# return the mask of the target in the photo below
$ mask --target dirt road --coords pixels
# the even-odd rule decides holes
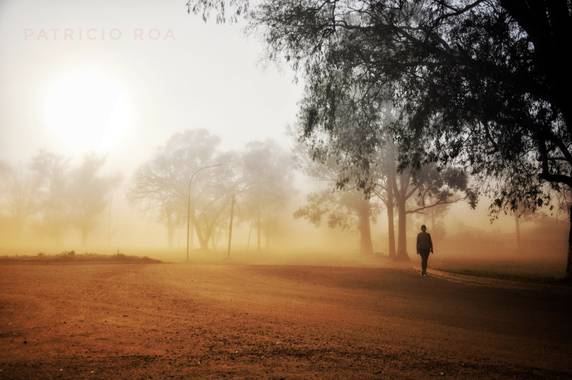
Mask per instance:
[[[423,280],[413,271],[392,269],[274,266],[157,264],[153,265],[0,265],[0,379],[39,378],[99,379],[106,378],[296,378],[572,378],[572,298],[569,289],[517,289],[469,284],[438,278]]]

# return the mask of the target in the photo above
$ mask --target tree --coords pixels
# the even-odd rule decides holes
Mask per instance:
[[[159,148],[153,157],[136,171],[128,196],[131,201],[155,212],[160,221],[166,225],[168,243],[172,247],[174,230],[189,218],[191,222],[190,233],[196,233],[201,249],[207,250],[212,242],[212,236],[223,215],[229,194],[229,179],[233,177],[228,174],[229,167],[220,166],[212,167],[216,164],[227,164],[231,159],[231,155],[217,150],[221,140],[204,129],[194,129],[174,134],[163,146]],[[190,209],[187,210],[187,201],[190,201]]]
[[[238,173],[236,166],[238,155],[233,152],[219,152],[215,157],[215,165],[203,165],[204,171],[200,173],[196,170],[197,175],[193,183],[189,182],[189,188],[191,211],[190,217],[195,229],[202,250],[208,250],[209,244],[216,249],[218,235],[223,229],[227,227],[226,222],[229,208],[232,202],[232,198],[237,191]]]
[[[409,122],[397,132],[402,145],[400,161],[417,164],[420,159],[465,165],[494,199],[495,209],[512,209],[520,202],[525,202],[535,209],[550,200],[545,183],[559,190],[572,185],[570,145],[572,141],[571,102],[565,94],[571,83],[569,59],[561,57],[561,52],[570,44],[571,36],[566,26],[570,24],[572,11],[565,0],[523,2],[507,1],[410,1],[342,2],[309,1],[305,3],[268,1],[261,6],[256,22],[267,27],[266,37],[273,53],[294,60],[294,65],[304,67],[307,72],[339,67],[359,74],[362,81],[371,87],[389,89],[394,100],[409,116]],[[569,252],[567,274],[572,275],[572,248]],[[496,179],[491,187],[490,177]]]
[[[360,254],[369,255],[373,254],[373,249],[371,236],[370,221],[374,220],[379,210],[377,206],[364,198],[362,193],[357,191],[327,191],[316,192],[310,193],[307,197],[307,201],[305,205],[295,211],[294,217],[306,219],[318,227],[325,218],[329,228],[340,228],[344,230],[357,228],[360,238]]]
[[[512,209],[524,201],[534,210],[550,201],[550,189],[562,192],[572,188],[572,99],[567,95],[572,83],[570,57],[563,55],[572,41],[569,25],[572,21],[572,8],[567,0],[444,0],[412,1],[390,0],[368,1],[331,1],[317,0],[297,1],[267,0],[255,8],[253,23],[262,27],[272,57],[283,57],[306,75],[341,67],[357,74],[367,88],[389,90],[396,103],[408,113],[410,121],[398,132],[402,145],[400,161],[416,163],[419,159],[465,165],[478,180],[483,190],[493,197],[493,210]],[[572,278],[572,210],[571,206],[567,275]],[[209,8],[208,1],[189,1]],[[244,5],[249,1],[232,1]]]
[[[85,246],[87,237],[96,226],[98,218],[107,205],[109,194],[118,181],[118,176],[102,176],[100,172],[105,160],[94,155],[86,155],[79,164],[74,165],[64,156],[45,151],[41,151],[33,157],[28,170],[16,170],[7,166],[4,167],[3,196],[1,201],[4,205],[12,232],[12,238],[18,238],[24,228],[30,225],[43,234],[53,239],[56,244],[60,244],[67,230],[71,228],[80,229],[82,242]]]
[[[338,160],[338,152],[334,150],[327,150],[328,146],[324,146],[322,142],[315,141],[305,138],[303,134],[298,139],[294,149],[296,167],[309,176],[321,182],[326,186],[327,190],[310,193],[307,197],[306,205],[295,211],[294,217],[307,219],[319,227],[323,218],[327,217],[329,228],[335,228],[348,229],[357,227],[360,237],[360,253],[367,255],[373,254],[373,248],[370,222],[379,212],[377,205],[371,203],[369,194],[365,194],[352,182],[356,177],[345,178],[345,176],[353,172],[344,167],[344,163]],[[350,133],[343,136],[348,137]]]
[[[477,195],[468,185],[468,179],[465,171],[451,166],[442,170],[428,163],[417,169],[403,169],[398,175],[394,184],[395,202],[397,206],[399,219],[398,236],[397,259],[408,259],[406,235],[407,231],[406,224],[408,214],[421,213],[466,199],[472,208],[476,207]]]
[[[6,236],[6,238],[10,237],[12,241],[21,239],[24,228],[31,222],[31,218],[35,212],[36,208],[36,200],[32,179],[27,171],[12,167],[6,163],[0,162],[0,203],[2,207],[5,225],[2,229]]]
[[[434,164],[400,165],[397,159],[401,149],[401,142],[394,137],[394,130],[398,130],[407,120],[396,111],[385,92],[368,92],[355,75],[342,71],[318,72],[312,74],[300,112],[301,138],[307,146],[308,154],[316,161],[329,164],[338,188],[355,188],[361,190],[368,201],[373,193],[385,203],[388,213],[388,227],[389,255],[395,259],[408,260],[406,235],[407,229],[407,215],[467,198],[474,208],[477,195],[468,187],[466,171],[451,167],[439,171]],[[394,223],[394,207],[398,216],[397,241],[397,252],[395,248]],[[418,199],[417,204],[408,210],[408,201]],[[465,192],[465,196],[459,196],[458,192]]]
[[[69,226],[70,222],[69,216],[70,210],[70,205],[68,196],[69,192],[69,178],[66,176],[69,169],[69,161],[63,156],[41,150],[32,160],[30,167],[32,173],[35,203],[35,211],[38,228],[40,232],[45,234],[52,238],[56,244],[60,244],[65,230]]]
[[[102,176],[100,173],[105,162],[104,158],[93,155],[86,155],[82,160],[81,164],[71,170],[68,175],[68,197],[70,217],[70,224],[80,229],[82,244],[86,244],[88,236],[92,231],[96,225],[97,219],[108,205],[110,193],[119,181],[119,177],[115,176]]]
[[[106,159],[92,155],[86,155],[80,164],[72,166],[69,159],[57,154],[41,151],[33,158],[30,166],[32,174],[30,192],[26,192],[25,178],[13,183],[23,192],[17,198],[13,197],[12,203],[13,207],[22,207],[22,209],[13,211],[20,215],[24,215],[30,206],[36,217],[38,229],[51,237],[59,244],[65,231],[71,227],[80,229],[82,244],[85,245],[88,236],[97,224],[97,219],[107,206],[109,194],[118,181],[118,176],[102,176],[100,172]],[[25,200],[31,195],[33,202]]]
[[[251,221],[256,228],[257,250],[261,250],[262,238],[264,233],[267,247],[273,230],[271,226],[275,224],[276,213],[287,201],[293,192],[292,181],[292,157],[271,139],[263,141],[253,141],[247,144],[240,156],[240,193],[237,200],[242,204],[242,214],[243,218]]]

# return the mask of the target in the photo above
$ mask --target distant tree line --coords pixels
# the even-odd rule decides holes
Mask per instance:
[[[220,146],[222,140],[205,129],[192,129],[173,134],[147,161],[141,164],[127,182],[127,200],[142,211],[153,216],[165,226],[168,245],[173,248],[175,231],[188,225],[190,242],[205,250],[220,248],[221,236],[229,230],[229,216],[232,210],[235,225],[247,225],[249,244],[260,250],[267,247],[282,233],[284,211],[294,194],[293,178],[294,168],[291,155],[272,140],[248,142],[241,151],[222,150]],[[89,238],[105,216],[116,218],[109,210],[112,193],[118,190],[124,195],[125,188],[120,188],[120,176],[108,175],[104,172],[105,158],[89,153],[77,161],[55,153],[40,151],[23,167],[16,167],[0,162],[0,232],[12,241],[21,243],[31,236],[49,241],[60,248],[70,233],[76,231],[84,248],[90,243]]]
[[[98,219],[109,203],[112,190],[116,187],[120,180],[118,176],[101,174],[105,162],[104,158],[93,155],[85,155],[77,165],[72,165],[70,160],[61,155],[45,151],[41,151],[34,157],[25,169],[4,165],[0,185],[3,189],[0,201],[3,206],[4,231],[12,231],[10,238],[18,240],[28,228],[39,236],[43,236],[59,245],[65,233],[71,229],[79,232],[82,244],[86,244],[90,235],[97,226]]]
[[[225,151],[220,148],[221,139],[204,129],[192,129],[175,134],[146,162],[137,169],[128,193],[129,199],[135,204],[155,213],[159,221],[165,225],[169,246],[173,246],[173,236],[175,229],[189,225],[189,232],[192,242],[196,236],[201,250],[215,249],[221,233],[226,230],[231,207],[236,208],[237,222],[248,224],[250,232],[255,231],[256,246],[259,251],[264,240],[266,247],[277,233],[277,221],[282,207],[291,199],[293,192],[292,178],[293,176],[291,155],[271,140],[248,142],[242,151]]]

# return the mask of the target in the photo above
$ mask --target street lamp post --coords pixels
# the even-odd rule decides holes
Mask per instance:
[[[214,164],[212,165],[205,166],[197,169],[192,173],[189,179],[188,185],[187,214],[187,233],[186,256],[186,261],[189,262],[190,254],[190,226],[191,204],[191,197],[192,183],[197,174],[204,170],[208,169],[222,166],[224,164]]]

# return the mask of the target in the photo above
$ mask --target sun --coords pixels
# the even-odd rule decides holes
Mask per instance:
[[[120,141],[130,126],[130,119],[131,109],[127,91],[118,81],[98,70],[92,69],[85,69],[65,72],[48,84],[43,95],[43,117],[50,135],[62,149],[72,153],[91,152],[106,152]]]

